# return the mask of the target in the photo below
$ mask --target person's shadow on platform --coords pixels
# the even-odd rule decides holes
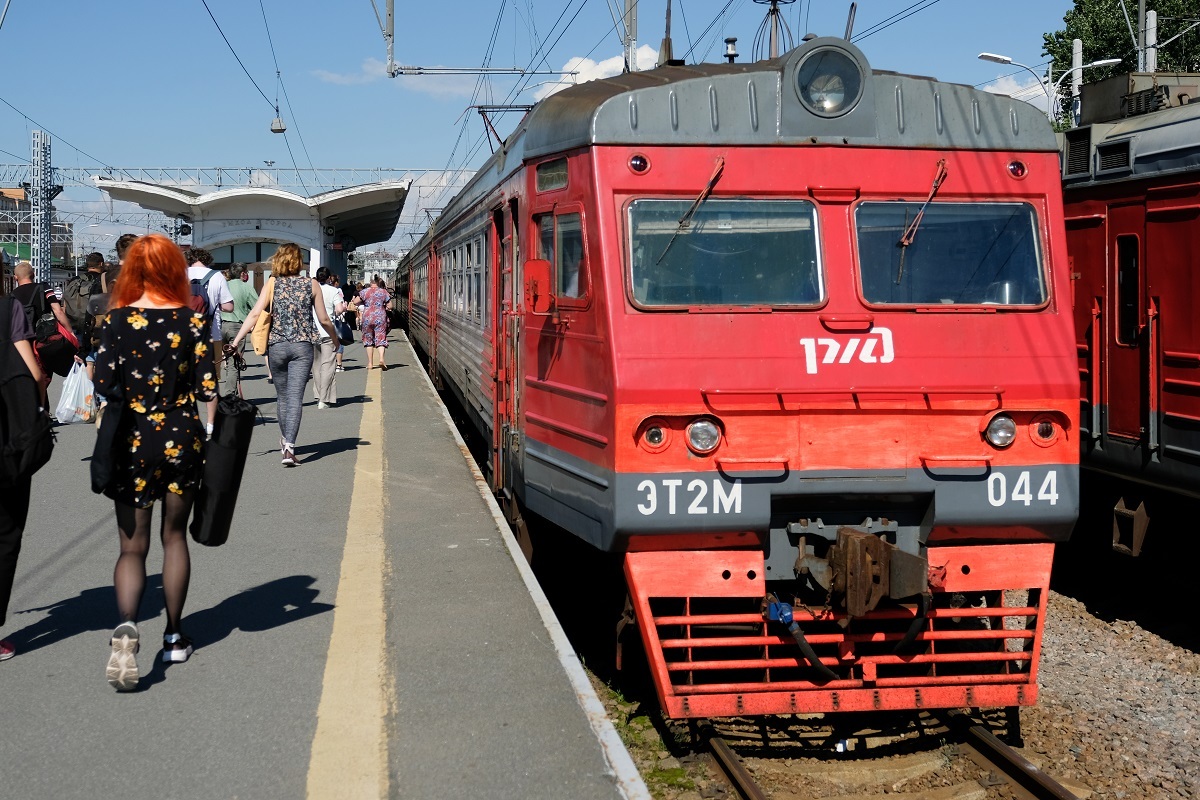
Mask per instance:
[[[302,463],[307,463],[340,453],[357,450],[359,447],[371,445],[368,441],[355,436],[341,438],[323,442],[317,442],[296,449],[295,453],[297,457],[303,456]]]
[[[241,591],[210,608],[183,614],[183,629],[197,648],[209,646],[226,638],[235,630],[246,632],[261,632],[330,611],[335,607],[331,604],[315,602],[320,592],[312,586],[318,579],[308,575],[292,575]],[[111,585],[84,590],[77,596],[43,607],[19,610],[17,614],[47,611],[44,618],[7,636],[20,652],[25,653],[52,645],[74,636],[95,631],[112,631],[117,619],[115,592]],[[153,620],[163,614],[162,574],[148,576],[140,620]],[[143,656],[152,648],[152,668],[139,682],[139,691],[164,679],[166,667],[158,656],[158,639],[144,636]]]

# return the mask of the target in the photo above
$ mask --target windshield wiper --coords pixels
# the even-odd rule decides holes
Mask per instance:
[[[675,231],[655,263],[659,264],[665,256],[678,235],[684,230],[689,228],[692,217],[707,198],[709,197],[722,176],[725,163],[724,156],[719,156],[714,171],[705,187],[696,199],[680,218]]]
[[[896,280],[897,286],[901,283],[903,274],[907,247],[912,244],[923,217],[925,210],[936,195],[942,183],[948,175],[945,159],[940,159],[936,164],[936,168],[931,190],[928,196],[913,219],[906,227],[897,244],[901,249],[898,272]]]

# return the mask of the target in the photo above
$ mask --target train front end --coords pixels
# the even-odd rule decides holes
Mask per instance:
[[[1034,702],[1054,543],[1068,537],[1078,511],[1078,388],[1055,141],[1043,117],[1024,103],[926,79],[871,71],[860,51],[841,39],[816,39],[765,69],[747,68],[671,80],[612,101],[612,137],[591,151],[612,351],[612,471],[605,477],[602,548],[624,550],[631,608],[665,709],[673,717],[1026,705]],[[606,105],[593,123],[603,133]]]

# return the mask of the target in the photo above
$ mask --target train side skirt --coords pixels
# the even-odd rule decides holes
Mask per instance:
[[[760,605],[768,590],[762,552],[746,550],[629,553],[625,560],[625,573],[641,636],[663,709],[672,718],[1031,705],[1037,701],[1037,677],[1054,544],[929,547],[931,601],[924,622],[917,622],[919,603],[887,604],[852,620],[840,611],[797,604],[794,617],[812,650],[836,678],[823,677],[803,656],[788,630],[781,623],[764,621]]]

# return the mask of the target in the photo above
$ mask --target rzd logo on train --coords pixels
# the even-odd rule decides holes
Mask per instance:
[[[868,364],[882,364],[891,363],[895,357],[892,334],[889,328],[878,327],[868,335],[851,337],[844,344],[836,339],[824,337],[820,338],[803,338],[799,341],[805,351],[806,373],[811,374],[818,374],[818,364],[848,364],[855,360]]]

